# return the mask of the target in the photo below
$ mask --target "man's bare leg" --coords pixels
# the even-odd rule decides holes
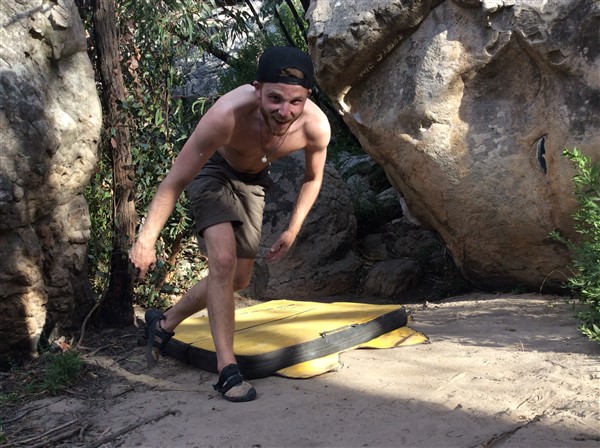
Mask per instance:
[[[209,262],[209,272],[206,285],[206,300],[209,316],[209,320],[217,357],[217,367],[219,374],[219,380],[214,387],[224,398],[230,401],[246,401],[253,400],[256,396],[256,391],[249,383],[245,381],[237,365],[233,348],[235,321],[234,290],[239,287],[246,285],[250,277],[252,263],[248,259],[238,260],[236,254],[236,246],[233,228],[230,223],[214,225],[204,231],[204,238],[206,242]]]
[[[182,299],[164,313],[165,319],[161,323],[161,329],[171,332],[184,320],[188,317],[206,308],[206,278],[199,281],[185,293]]]
[[[217,356],[217,368],[220,372],[225,366],[236,363],[233,350],[234,316],[235,309],[234,302],[234,282],[237,266],[236,247],[233,226],[229,223],[214,225],[204,231],[204,238],[206,242],[209,265],[206,287],[206,304],[208,309],[210,325]]]
[[[227,282],[224,286],[210,276],[210,267],[208,280],[206,302],[209,314],[212,334],[216,349],[218,362],[217,367],[220,372],[227,365],[236,363],[233,349],[233,345],[235,326],[235,310],[234,291],[245,288],[248,284],[250,277],[254,260],[252,259],[236,259],[236,268],[232,288]]]

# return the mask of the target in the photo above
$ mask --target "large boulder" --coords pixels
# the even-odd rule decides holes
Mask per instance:
[[[41,0],[19,1],[7,0],[0,3],[0,58],[2,66],[0,73],[0,155],[0,328],[0,359],[3,363],[9,359],[35,354],[40,337],[53,331],[80,325],[92,301],[86,265],[90,223],[88,208],[83,193],[97,162],[97,148],[101,126],[101,109],[95,86],[93,69],[87,53],[85,32],[77,9],[71,0],[49,2]]]
[[[574,238],[572,215],[576,208],[571,179],[574,173],[570,162],[561,155],[564,148],[576,147],[600,163],[600,4],[586,0],[559,1],[515,0],[398,0],[348,1],[324,0],[312,3],[307,15],[310,22],[309,49],[314,61],[319,85],[332,98],[343,118],[369,154],[384,167],[392,185],[401,193],[412,215],[439,234],[452,253],[464,276],[482,288],[495,289],[558,287],[570,262],[568,250],[548,236],[553,229]]]

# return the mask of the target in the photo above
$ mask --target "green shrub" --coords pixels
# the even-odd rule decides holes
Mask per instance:
[[[45,371],[43,380],[40,387],[41,389],[50,393],[55,393],[63,389],[68,386],[77,378],[83,367],[84,363],[77,351],[70,350],[59,354],[45,355],[49,357]]]
[[[84,367],[84,362],[77,351],[73,350],[56,353],[47,352],[35,360],[23,365],[14,365],[8,375],[9,380],[0,394],[0,405],[11,403],[17,403],[31,395],[45,393],[54,394],[70,386],[80,375]]]
[[[572,253],[573,265],[572,273],[565,286],[572,290],[579,305],[575,316],[581,321],[580,331],[591,339],[600,342],[600,174],[598,165],[592,163],[591,158],[586,156],[576,148],[572,150],[565,149],[562,155],[572,162],[576,172],[573,178],[574,191],[579,207],[574,215],[575,225],[575,231],[581,236],[576,242],[560,236],[557,232],[553,232],[554,238],[565,243]]]

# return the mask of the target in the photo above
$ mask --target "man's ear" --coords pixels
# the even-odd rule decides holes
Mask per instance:
[[[253,81],[252,84],[254,86],[256,94],[257,94],[258,97],[260,94],[261,83],[257,81]]]

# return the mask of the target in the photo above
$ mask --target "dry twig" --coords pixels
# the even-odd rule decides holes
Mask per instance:
[[[77,422],[78,418],[77,417],[71,421],[50,430],[40,435],[19,440],[6,444],[0,445],[0,448],[7,448],[36,442],[36,443],[61,430]],[[40,446],[44,446],[51,442],[44,440]],[[77,432],[79,429],[77,427]]]
[[[544,414],[539,414],[534,417],[523,424],[517,426],[510,430],[504,432],[498,435],[496,435],[479,445],[477,446],[482,446],[484,448],[494,448],[501,445],[511,437],[518,431],[522,429],[527,427],[532,424],[540,421]]]
[[[58,442],[68,438],[76,434],[81,431],[81,428],[77,427],[69,430],[63,433],[57,435],[47,440],[42,441],[28,447],[29,448],[42,448],[47,446],[50,444]]]
[[[149,417],[119,430],[114,433],[100,439],[90,444],[86,445],[86,448],[96,448],[119,437],[124,434],[144,425],[163,418],[169,415],[175,415],[178,411],[169,409],[160,414],[155,416]]]
[[[93,314],[100,305],[102,302],[103,298],[101,298],[92,308],[85,318],[82,324],[80,337],[78,341],[75,345],[75,347],[79,347],[82,345],[85,333],[85,328],[86,330],[87,323]]]

